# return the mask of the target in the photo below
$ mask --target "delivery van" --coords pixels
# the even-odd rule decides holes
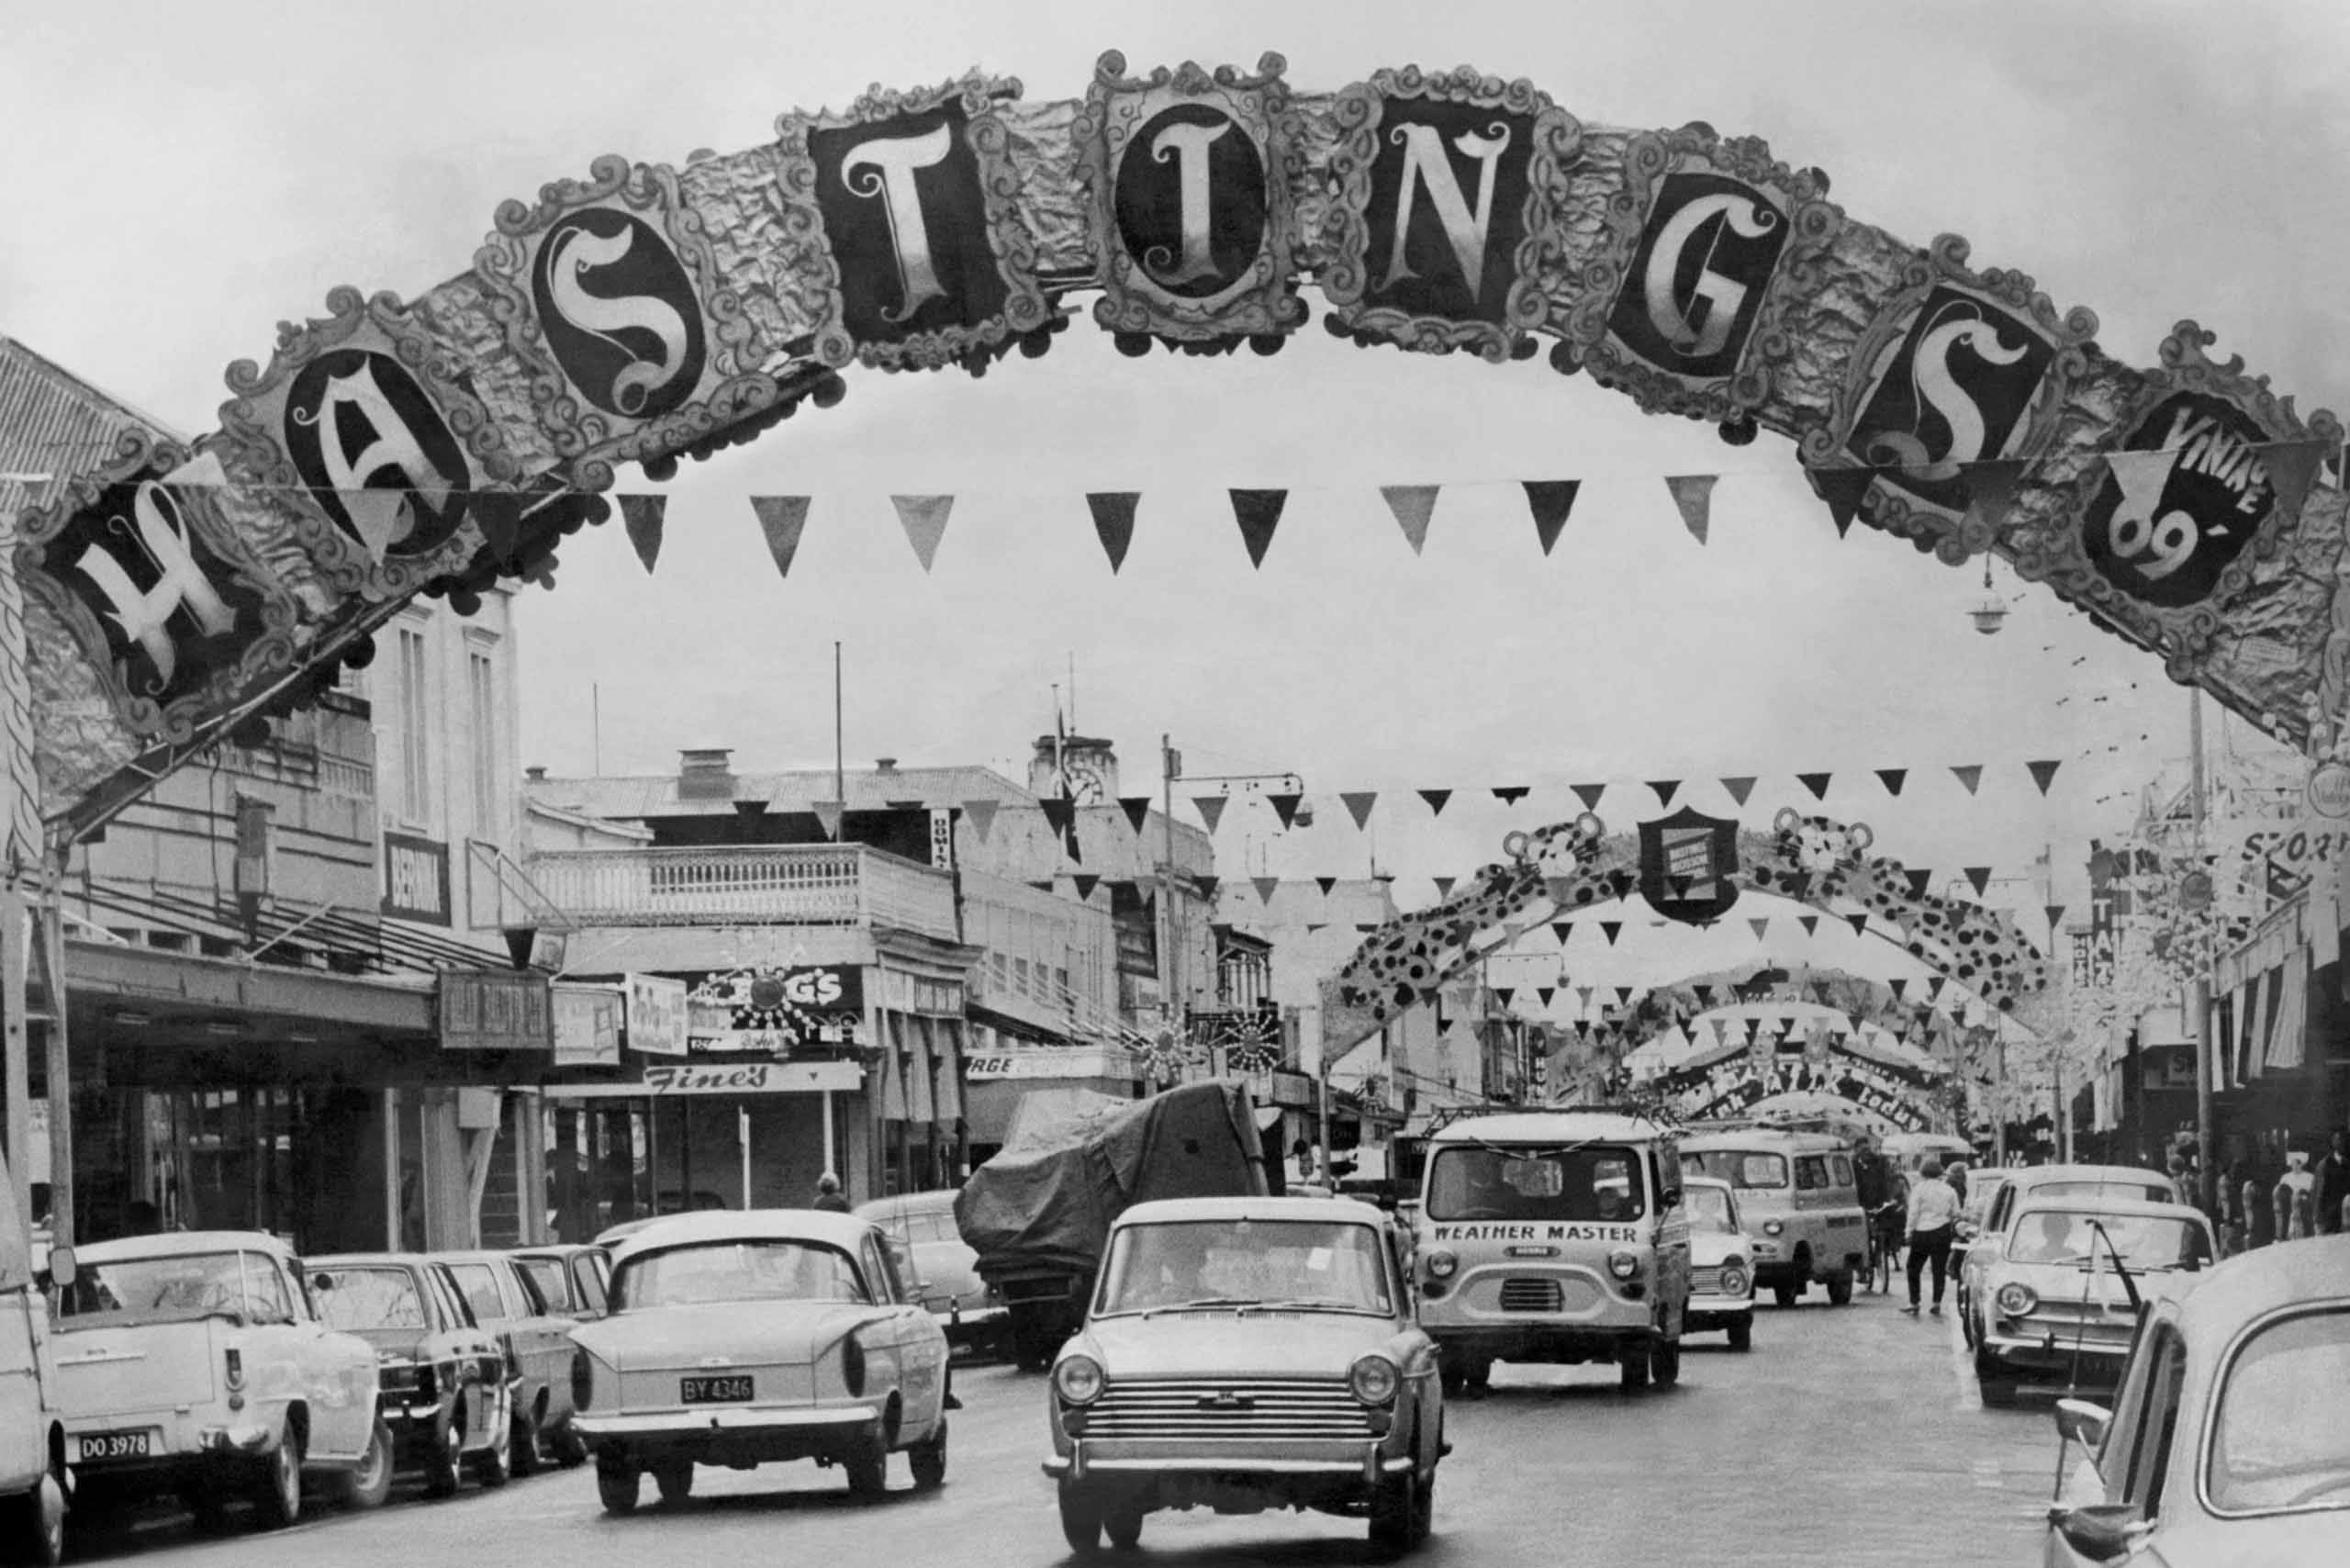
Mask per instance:
[[[66,1460],[62,1421],[54,1403],[57,1383],[49,1343],[49,1313],[42,1276],[37,1273],[31,1230],[14,1199],[15,1186],[4,1159],[0,1161],[0,1557],[53,1566],[64,1556]],[[71,1250],[62,1250],[43,1261],[68,1281],[73,1267]]]

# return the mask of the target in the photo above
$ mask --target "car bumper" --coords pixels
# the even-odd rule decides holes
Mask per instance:
[[[724,1408],[643,1415],[580,1415],[573,1417],[570,1428],[596,1453],[649,1465],[667,1460],[742,1465],[814,1458],[837,1458],[883,1439],[882,1409],[877,1405],[860,1403],[794,1408]]]
[[[1754,1300],[1751,1294],[1738,1297],[1692,1294],[1688,1299],[1684,1311],[1684,1326],[1698,1328],[1720,1327],[1734,1319],[1751,1317],[1754,1310]]]
[[[168,1491],[185,1484],[239,1473],[250,1461],[274,1451],[278,1439],[278,1427],[260,1418],[212,1423],[174,1416],[163,1418],[112,1417],[68,1428],[64,1450],[77,1486],[97,1491],[137,1493]],[[150,1452],[140,1456],[96,1460],[82,1460],[78,1439],[84,1433],[135,1431],[150,1432]]]
[[[1098,1474],[1177,1474],[1211,1475],[1243,1484],[1251,1476],[1273,1480],[1304,1478],[1358,1479],[1366,1484],[1414,1468],[1415,1457],[1407,1451],[1391,1451],[1382,1440],[1335,1439],[1321,1441],[1220,1441],[1213,1444],[1164,1439],[1068,1439],[1068,1450],[1042,1462],[1046,1476],[1080,1484]]]
[[[2109,1342],[2090,1337],[2076,1343],[2073,1338],[2053,1332],[2026,1336],[1995,1331],[1983,1336],[1977,1350],[1980,1355],[2014,1372],[2070,1372],[2076,1365],[2087,1379],[2108,1383],[2114,1380],[2128,1350],[2127,1341]]]

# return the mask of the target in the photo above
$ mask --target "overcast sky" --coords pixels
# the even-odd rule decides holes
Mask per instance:
[[[1601,812],[1617,829],[1656,812],[1639,779],[1689,778],[1683,799],[1756,823],[1787,802],[1874,823],[1880,849],[1942,870],[1985,863],[2020,876],[2042,844],[2059,844],[2060,899],[2079,843],[2119,822],[2121,791],[2182,751],[2188,699],[2144,656],[1998,568],[2013,617],[1987,639],[1965,617],[1983,582],[1860,528],[1841,543],[1777,437],[1740,449],[1547,367],[1352,349],[1312,325],[1276,358],[1123,360],[1082,316],[1044,357],[966,375],[851,374],[849,397],[675,480],[659,575],[647,579],[616,525],[568,543],[555,591],[523,597],[524,760],[575,773],[591,767],[590,691],[599,694],[605,771],[666,770],[681,746],[732,745],[741,768],[830,764],[833,642],[846,644],[848,756],[1020,767],[1074,656],[1080,726],[1117,741],[1129,794],[1157,788],[1157,738],[1169,732],[1193,773],[1298,772],[1313,795],[1376,788],[1376,849],[1407,904],[1496,856],[1501,832],[1572,814],[1569,782],[1614,780]],[[1406,62],[1528,75],[1585,121],[1658,128],[1699,118],[1829,172],[1847,213],[1919,244],[1948,230],[1973,241],[1975,263],[2031,272],[2059,307],[2092,306],[2108,353],[2143,366],[2175,319],[2194,315],[2307,408],[2344,405],[2343,252],[2350,233],[2350,32],[2334,0],[2301,4],[10,4],[2,6],[10,203],[0,241],[0,327],[173,425],[214,429],[229,361],[267,357],[277,320],[316,310],[337,283],[413,295],[467,266],[496,207],[612,151],[655,162],[766,140],[780,109],[845,106],[869,84],[923,85],[975,64],[1022,78],[1031,99],[1080,96],[1097,54],[1247,65],[1278,49],[1297,87],[1322,92]],[[1371,846],[1330,798],[1313,830],[1279,836],[1261,804],[1227,814],[1218,849],[1234,874],[1361,875]],[[761,492],[815,498],[790,579],[777,577],[744,498]],[[1261,572],[1250,570],[1223,491],[1237,485],[1294,491]],[[887,498],[943,491],[958,497],[933,574],[921,571]],[[1081,498],[1102,487],[1143,492],[1132,554],[1113,577]],[[1586,480],[1565,537],[1542,558],[1516,480]],[[1423,558],[1410,553],[1377,487],[1444,484]],[[1709,546],[1684,532],[1661,476],[1718,471]],[[1762,776],[1742,813],[1710,779]],[[2065,760],[2044,801],[2022,764]],[[1971,799],[1946,770],[1971,762],[1990,769]],[[1514,812],[1483,795],[1494,784],[1536,787]],[[1835,771],[1824,809],[1792,776]],[[1409,791],[1463,790],[1438,819]],[[1867,770],[1914,769],[1897,801]]]

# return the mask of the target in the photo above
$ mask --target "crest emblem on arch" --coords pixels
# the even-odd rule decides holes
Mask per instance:
[[[1639,823],[1639,891],[1658,914],[1695,925],[1718,918],[1735,905],[1740,892],[1734,879],[1739,868],[1738,823],[1685,807],[1670,816]]]

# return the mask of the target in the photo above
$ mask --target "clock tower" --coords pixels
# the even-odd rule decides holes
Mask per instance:
[[[1080,804],[1105,804],[1115,801],[1118,793],[1117,764],[1112,741],[1073,734],[1062,737],[1047,734],[1036,738],[1029,773],[1028,789],[1037,796],[1057,798],[1062,794],[1065,777],[1068,795]]]

